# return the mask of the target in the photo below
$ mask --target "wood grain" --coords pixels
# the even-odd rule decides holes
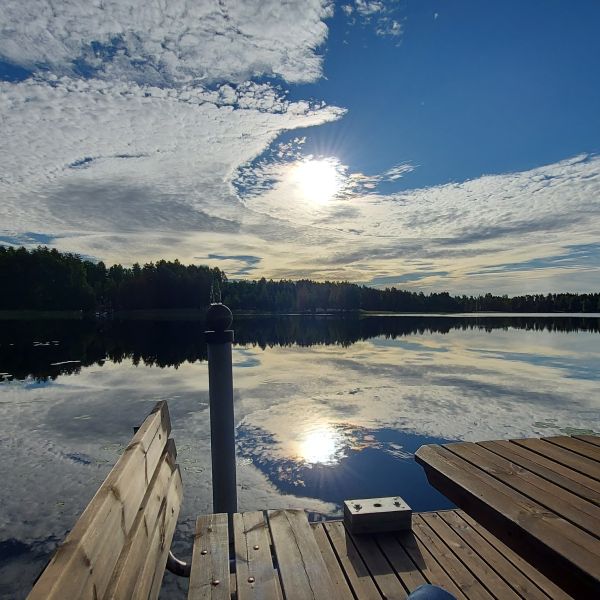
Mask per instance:
[[[45,600],[73,598],[100,598],[104,596],[117,561],[124,546],[168,438],[171,426],[166,402],[159,402],[137,432],[65,540],[60,546],[28,596],[32,600]]]

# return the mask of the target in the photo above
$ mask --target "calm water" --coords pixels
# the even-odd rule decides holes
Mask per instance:
[[[350,498],[401,494],[416,511],[448,507],[449,503],[428,485],[412,454],[422,443],[450,440],[475,440],[600,430],[600,318],[491,317],[485,318],[390,316],[345,319],[300,317],[238,318],[235,323],[237,345],[234,349],[238,451],[239,506],[241,510],[300,506],[317,515],[340,515],[340,501]],[[183,320],[71,321],[0,321],[0,598],[23,598],[54,548],[75,521],[132,435],[132,427],[140,423],[157,400],[168,400],[183,475],[185,495],[174,548],[180,555],[189,557],[194,517],[211,508],[206,351],[200,322]],[[167,576],[166,587],[174,598],[179,583]]]

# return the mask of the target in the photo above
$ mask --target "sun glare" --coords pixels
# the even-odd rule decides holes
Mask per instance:
[[[340,178],[335,165],[331,160],[307,160],[299,164],[295,169],[294,178],[306,199],[317,204],[323,204],[330,200],[340,190]]]
[[[340,445],[339,435],[333,427],[321,427],[308,432],[300,443],[300,455],[307,463],[314,464],[331,464],[336,462],[336,458]]]

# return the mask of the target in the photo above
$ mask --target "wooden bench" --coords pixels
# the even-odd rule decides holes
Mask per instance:
[[[154,599],[158,597],[182,499],[182,483],[173,440],[169,438],[171,426],[166,402],[159,402],[141,426],[65,540],[59,547],[28,596],[29,600],[122,599]]]

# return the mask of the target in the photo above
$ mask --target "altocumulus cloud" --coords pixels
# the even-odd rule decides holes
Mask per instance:
[[[465,182],[383,195],[378,184],[395,182],[415,167],[390,156],[391,169],[378,174],[351,173],[347,166],[334,161],[341,191],[327,203],[311,206],[288,177],[296,162],[302,159],[302,148],[282,149],[276,141],[281,132],[320,125],[343,117],[344,109],[316,101],[288,100],[286,85],[313,82],[322,76],[322,53],[333,8],[332,2],[311,0],[303,3],[267,1],[221,3],[175,0],[166,4],[127,0],[94,4],[65,0],[58,11],[43,0],[4,0],[0,6],[0,61],[19,74],[0,84],[0,195],[0,238],[15,243],[49,239],[60,248],[111,261],[144,261],[162,257],[219,264],[227,259],[235,273],[283,277],[337,278],[461,292],[490,289],[511,292],[595,288],[598,262],[568,263],[543,259],[564,255],[570,247],[596,243],[600,224],[600,158],[582,156],[525,172],[485,176]],[[393,38],[401,32],[395,16],[382,2],[356,2],[347,4],[346,18],[379,31],[387,26]],[[257,161],[271,148],[292,158],[288,161]]]
[[[1,221],[4,238],[28,241],[25,232],[42,231],[61,247],[114,261],[130,255],[141,261],[165,255],[190,260],[200,250],[218,252],[229,247],[252,255],[272,238],[271,229],[281,236],[287,229],[243,209],[231,183],[238,168],[260,154],[284,130],[318,125],[340,117],[344,110],[317,102],[287,101],[285,91],[273,84],[250,81],[262,75],[289,82],[312,81],[321,76],[321,57],[317,50],[328,35],[324,20],[333,13],[330,2],[285,3],[275,2],[214,3],[210,2],[173,2],[161,7],[160,3],[122,2],[94,6],[66,1],[57,12],[48,1],[8,2],[0,6],[0,54],[2,61],[29,71],[30,78],[0,84],[0,113],[3,124],[3,141],[0,150]]]
[[[333,15],[332,2],[317,0],[282,2],[278,0],[246,0],[242,2],[215,2],[204,0],[123,0],[93,3],[76,0],[62,0],[58,7],[48,0],[4,0],[0,6],[0,53],[6,61],[34,71],[42,67],[58,74],[92,74],[96,77],[127,79],[145,83],[215,82],[228,81],[240,83],[260,75],[276,75],[290,82],[313,81],[321,75],[321,56],[315,51],[326,39],[327,27],[323,20]]]
[[[337,277],[383,285],[397,283],[407,287],[477,291],[502,290],[510,292],[564,289],[595,289],[598,264],[592,260],[566,265],[556,261],[539,262],[545,257],[563,254],[570,246],[596,243],[600,227],[600,157],[584,155],[528,171],[486,176],[473,180],[383,195],[374,190],[366,194],[364,187],[354,194],[342,193],[331,201],[308,210],[283,174],[272,169],[267,173],[273,187],[247,199],[248,206],[282,221],[288,218],[320,232],[330,252],[320,252],[308,266],[304,254],[296,262],[297,273],[305,276],[313,272],[324,278],[334,273]],[[500,267],[516,263],[524,265],[520,270]],[[385,180],[375,175],[371,181]],[[290,275],[282,269],[278,275]],[[357,174],[346,174],[349,179]]]

